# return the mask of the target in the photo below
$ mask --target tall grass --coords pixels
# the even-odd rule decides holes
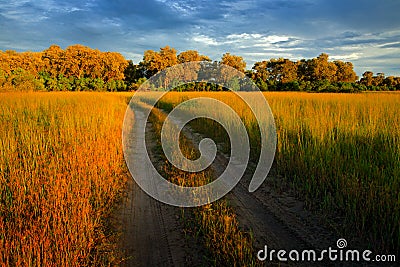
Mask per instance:
[[[239,227],[239,223],[233,210],[224,199],[216,202],[196,208],[181,210],[186,230],[199,237],[203,244],[209,252],[210,256],[209,261],[214,266],[258,266],[252,244],[253,240],[249,233],[243,232]],[[214,179],[212,171],[209,169],[195,173],[189,173],[179,170],[167,161],[162,167],[163,175],[170,181],[181,186],[188,186],[192,187],[205,185]],[[179,142],[182,152],[187,158],[192,159],[197,158],[199,155],[191,140],[181,134]],[[157,109],[153,109],[150,116],[156,135],[160,138],[162,126],[167,114]],[[157,139],[160,145],[161,140]]]
[[[342,94],[274,93],[264,93],[270,105],[276,121],[278,141],[275,162],[277,171],[298,193],[311,207],[318,209],[329,216],[339,232],[348,238],[361,236],[368,247],[388,251],[399,250],[400,238],[400,100],[400,94],[392,93],[366,94]],[[159,102],[158,106],[170,110],[179,103],[190,98],[204,96],[218,99],[230,105],[242,118],[249,132],[253,154],[257,155],[259,144],[259,130],[249,110],[231,93],[169,93]],[[221,128],[215,128],[210,120],[200,120],[195,129],[216,136],[221,136]],[[218,112],[210,107],[211,111]]]
[[[337,95],[325,94],[321,95],[293,94],[288,93],[283,95],[273,94],[266,94],[277,119],[279,144],[276,160],[279,172],[285,176],[310,204],[334,215],[343,235],[348,236],[362,236],[369,247],[388,251],[399,250],[400,240],[400,119],[400,94],[369,94]]]
[[[45,93],[23,93],[0,94],[0,138],[1,142],[0,161],[0,266],[103,266],[117,264],[119,256],[115,244],[114,236],[110,233],[107,219],[120,195],[127,179],[121,146],[121,126],[126,106],[126,102],[123,96],[97,93]]]

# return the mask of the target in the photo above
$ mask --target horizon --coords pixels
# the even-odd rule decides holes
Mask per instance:
[[[141,62],[143,62],[143,59],[139,61],[135,62],[131,59],[125,57],[121,52],[117,51],[103,51],[96,48],[94,48],[86,46],[90,49],[97,50],[101,52],[112,52],[119,53],[128,61],[132,61],[133,64],[137,65]],[[45,49],[41,51],[26,50],[22,51],[12,50],[10,51],[15,51],[18,53],[30,52],[37,53],[41,53],[48,48]],[[252,71],[253,69],[254,64],[250,66],[244,59],[246,66],[245,70],[248,71]],[[57,44],[51,44],[51,46],[56,45],[54,46],[58,46],[65,51],[68,47],[78,45],[83,45],[81,44],[73,44],[66,47],[62,47]],[[296,59],[294,60],[288,59],[294,62],[298,62],[301,60],[311,60],[315,58],[303,58],[301,59]],[[217,59],[211,59],[210,57],[211,62],[221,62],[222,56],[221,54],[221,58]],[[357,81],[360,81],[363,76],[362,74],[355,73],[357,74]],[[373,72],[373,75],[376,76],[384,72],[380,71],[376,71],[378,72]],[[270,58],[261,60],[262,61],[267,61],[275,59],[280,59],[278,58]],[[342,61],[345,62],[349,62],[353,64],[353,68],[355,72],[356,67],[352,61]],[[400,76],[392,75],[386,75],[386,73],[384,73],[386,78],[387,77],[392,76],[396,77],[400,77]],[[189,50],[185,50],[183,51],[176,51],[176,55],[179,55],[179,53],[184,52]],[[331,59],[330,55],[328,55],[329,57],[329,61],[331,62],[336,61],[332,59]],[[168,45],[167,45],[163,47],[167,46],[174,49],[175,48]],[[318,56],[322,54],[325,52],[321,52]],[[155,50],[156,53],[159,50]],[[340,59],[336,59],[339,61],[340,61]],[[241,56],[239,55],[234,55],[237,56]],[[144,53],[146,50],[142,52]],[[224,53],[228,53],[230,52],[226,52]],[[205,55],[203,56],[207,56],[209,55]],[[8,51],[6,50],[7,51],[3,51],[4,52]]]
[[[167,45],[181,52],[187,50],[196,50],[213,60],[220,60],[223,54],[227,52],[242,57],[247,64],[246,69],[250,69],[255,62],[283,57],[294,61],[313,58],[322,53],[327,53],[331,60],[351,61],[355,71],[360,78],[365,71],[371,71],[375,74],[380,72],[388,76],[400,76],[400,18],[396,15],[400,7],[400,2],[391,0],[382,1],[377,5],[370,1],[355,0],[350,3],[342,0],[333,3],[325,0],[317,1],[302,0],[236,1],[223,1],[215,3],[208,0],[201,1],[183,0],[179,1],[153,0],[144,2],[134,1],[74,1],[65,2],[49,0],[32,1],[20,0],[0,4],[0,23],[4,26],[0,38],[0,50],[33,51],[43,51],[52,44],[56,44],[63,48],[76,44],[80,44],[103,51],[116,51],[136,64],[141,61],[145,50],[157,50]]]

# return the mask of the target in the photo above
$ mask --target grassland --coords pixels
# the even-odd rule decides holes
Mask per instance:
[[[120,258],[116,245],[116,238],[109,230],[109,216],[121,196],[127,177],[121,145],[121,128],[127,101],[128,94],[94,93],[9,93],[0,95],[0,144],[0,265],[13,266],[96,266],[117,265]],[[400,94],[390,93],[368,94],[342,94],[266,93],[266,97],[271,107],[276,121],[278,142],[274,168],[285,183],[296,190],[300,198],[304,199],[310,207],[323,213],[345,238],[362,236],[368,247],[394,252],[399,250],[400,238]],[[234,212],[223,201],[194,210],[194,220],[188,219],[189,227],[197,234],[201,233],[216,262],[252,262],[251,238],[239,231]],[[207,96],[222,100],[234,108],[243,119],[249,132],[253,155],[257,155],[259,146],[258,129],[254,120],[242,103],[227,93],[170,93],[160,101],[159,106],[169,110],[178,103],[192,97]],[[195,129],[216,137],[217,142],[225,142],[224,133],[209,120],[196,120],[192,125]],[[171,180],[179,184],[187,181],[184,174],[166,164],[164,171]],[[164,115],[153,113],[154,122],[161,121]],[[202,180],[196,178],[196,182],[207,182],[210,178],[207,174],[203,174]],[[187,143],[187,155],[194,154]]]
[[[181,209],[181,213],[185,227],[185,231],[195,236],[209,252],[209,263],[215,266],[258,266],[253,247],[253,240],[250,234],[241,230],[234,211],[223,198],[213,203],[191,209]],[[164,176],[177,185],[194,187],[204,185],[212,181],[214,177],[212,170],[208,169],[195,173],[189,173],[179,170],[167,161],[164,161],[166,165],[162,166]],[[181,134],[179,141],[183,155],[190,159],[196,159],[199,155],[191,140]],[[160,136],[163,122],[166,118],[166,114],[158,109],[153,109],[150,116],[155,132],[158,137],[159,146],[161,146]]]
[[[276,171],[286,183],[296,190],[300,198],[304,199],[311,208],[319,210],[327,216],[339,233],[347,237],[362,237],[368,247],[381,250],[398,251],[400,242],[400,116],[400,94],[393,93],[371,94],[318,94],[296,93],[265,93],[276,121],[278,142],[275,160]],[[258,130],[254,118],[242,103],[230,93],[169,93],[158,103],[159,107],[169,110],[179,103],[189,98],[206,96],[218,99],[233,107],[242,118],[248,130],[252,147],[252,155],[257,155],[259,145]],[[208,120],[196,120],[191,125],[198,131],[214,136],[220,140],[226,140],[221,129],[214,127],[215,122]],[[209,111],[218,112],[214,107]]]
[[[125,96],[93,93],[84,94],[64,93],[32,93],[22,94],[0,94],[0,137],[1,143],[0,168],[0,266],[101,266],[116,265],[119,257],[115,244],[115,238],[109,230],[109,223],[107,219],[120,197],[127,178],[121,146],[121,126],[126,106]]]

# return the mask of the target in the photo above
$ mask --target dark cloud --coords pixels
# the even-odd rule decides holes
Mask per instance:
[[[400,2],[396,0],[373,1],[369,0],[335,0],[265,0],[261,1],[249,0],[214,1],[210,0],[149,0],[145,1],[133,0],[98,0],[68,1],[46,0],[17,0],[10,2],[1,2],[0,7],[0,49],[33,50],[43,50],[54,42],[64,47],[77,43],[108,51],[119,51],[136,61],[140,60],[145,49],[158,49],[163,46],[170,45],[180,50],[195,49],[218,60],[225,51],[244,56],[250,68],[255,61],[276,57],[285,57],[293,59],[313,57],[325,51],[334,58],[354,61],[358,73],[365,68],[400,75],[400,69],[395,66],[400,60],[400,18],[397,14],[400,9]]]

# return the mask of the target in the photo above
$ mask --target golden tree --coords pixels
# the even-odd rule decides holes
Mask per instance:
[[[147,71],[147,76],[149,77],[162,70],[166,68],[174,65],[178,63],[178,61],[175,49],[168,46],[166,46],[162,48],[161,47],[159,52],[156,52],[152,50],[147,50],[144,52],[143,63]]]
[[[339,61],[334,61],[334,63],[336,66],[337,67],[336,76],[335,80],[338,82],[355,82],[358,78],[356,74],[353,69],[353,64],[350,62],[345,62],[338,60]]]
[[[335,81],[335,79],[337,68],[336,64],[332,62],[328,62],[329,56],[328,54],[322,53],[316,58],[312,59],[311,63],[312,75],[312,79],[316,81],[321,80]]]
[[[181,52],[178,56],[178,61],[179,63],[183,63],[195,61],[210,61],[210,58],[204,55],[200,55],[198,51],[192,50],[186,50],[188,51]]]
[[[239,56],[233,55],[229,53],[225,53],[222,57],[221,63],[227,65],[236,69],[242,72],[244,72],[246,67],[246,63],[241,56]]]

